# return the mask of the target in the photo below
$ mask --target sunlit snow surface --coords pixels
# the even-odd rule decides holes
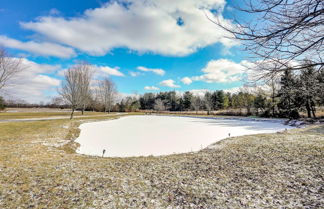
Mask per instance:
[[[156,116],[128,116],[114,120],[99,122],[85,123],[80,126],[81,132],[79,137],[76,141],[81,145],[77,152],[82,154],[102,156],[103,149],[106,150],[104,157],[120,157],[143,156],[154,155],[154,156],[197,151],[213,143],[228,137],[230,132],[230,137],[237,136],[261,133],[270,133],[285,130],[293,127],[286,126],[279,122],[261,121],[254,121],[234,119],[211,119],[188,117]]]

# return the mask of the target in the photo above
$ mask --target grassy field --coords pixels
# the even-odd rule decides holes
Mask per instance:
[[[64,111],[58,112],[60,111],[56,112],[1,112],[0,115],[0,120],[15,119],[22,119],[37,118],[41,118],[60,117],[69,117],[71,113],[66,111],[62,112]],[[76,112],[75,111],[74,116],[85,116],[85,117],[90,116],[94,116],[107,115],[107,113],[99,112],[85,112],[84,115],[81,114],[81,112]]]
[[[94,116],[86,119],[39,121],[0,124],[0,208],[324,208],[324,125],[311,126],[303,129],[296,129],[281,133],[246,136],[226,139],[199,152],[158,157],[114,158],[104,158],[79,155],[74,152],[78,145],[73,141],[79,134],[78,126],[82,123],[104,118]],[[117,119],[115,115],[103,119]]]

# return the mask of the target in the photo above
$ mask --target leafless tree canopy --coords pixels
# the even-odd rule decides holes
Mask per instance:
[[[165,110],[165,106],[164,102],[160,99],[157,99],[154,104],[154,109],[158,111],[164,111]]]
[[[251,15],[254,20],[248,23],[235,19],[234,21],[238,27],[234,29],[224,26],[218,21],[213,21],[218,25],[230,32],[234,35],[236,39],[241,40],[247,50],[252,53],[255,60],[258,60],[257,65],[259,68],[273,74],[289,68],[293,70],[298,70],[305,67],[303,60],[311,60],[307,67],[323,68],[324,64],[323,58],[324,52],[323,44],[324,38],[324,0],[255,0],[257,1],[247,0],[243,7],[238,7],[238,9]],[[274,63],[272,67],[269,66],[269,62]]]
[[[6,49],[0,48],[0,90],[4,87],[13,76],[22,70],[21,63],[21,59],[15,58],[10,57],[5,50]]]
[[[62,88],[59,90],[59,94],[64,98],[64,100],[70,104],[72,110],[71,115],[71,119],[73,118],[73,114],[76,108],[80,107],[83,110],[90,96],[90,85],[92,73],[90,65],[86,63],[82,63],[75,66],[67,70],[64,74],[65,79],[62,84]]]
[[[110,113],[111,109],[115,99],[117,92],[115,84],[108,78],[103,79],[105,80],[100,80],[98,84],[98,97],[103,105],[104,105],[104,112],[106,112]]]
[[[80,107],[82,110],[82,114],[83,114],[85,109],[87,106],[91,101],[91,91],[90,86],[92,78],[93,73],[92,66],[89,64],[85,62],[83,62],[78,65],[74,68],[79,72],[80,79],[79,77],[80,96]]]

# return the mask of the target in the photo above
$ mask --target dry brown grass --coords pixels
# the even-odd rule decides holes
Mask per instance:
[[[78,125],[83,121],[91,121],[88,119],[77,119],[72,121],[66,120],[42,121],[11,123],[0,123],[0,208],[267,208],[323,208],[324,162],[324,125],[313,126],[305,129],[298,129],[282,133],[247,136],[232,138],[219,142],[208,149],[193,153],[156,157],[116,158],[104,158],[79,155],[73,152],[77,145],[72,141],[79,134]],[[101,117],[93,117],[91,120],[97,120]]]

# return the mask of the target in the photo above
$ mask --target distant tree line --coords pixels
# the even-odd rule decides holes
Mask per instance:
[[[141,110],[145,111],[149,110],[153,111],[194,111],[198,114],[198,111],[207,111],[207,114],[211,114],[211,112],[219,111],[219,114],[242,115],[253,115],[267,117],[299,118],[301,111],[307,113],[307,118],[316,117],[316,107],[320,106],[324,106],[324,70],[317,71],[312,67],[307,67],[298,74],[294,74],[291,70],[287,69],[280,77],[270,79],[266,83],[266,90],[261,88],[256,88],[252,89],[248,87],[244,87],[235,93],[231,93],[221,90],[205,92],[203,96],[197,96],[189,91],[180,94],[174,91],[154,93],[146,93],[137,97],[126,97],[114,106],[114,111],[134,111]]]

